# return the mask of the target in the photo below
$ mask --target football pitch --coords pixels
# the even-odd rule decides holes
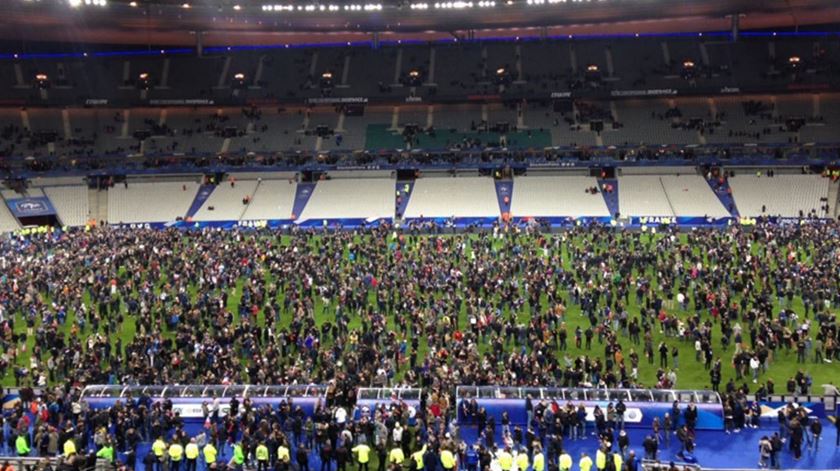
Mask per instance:
[[[501,316],[527,327],[534,309],[524,292],[528,267],[522,260],[543,261],[542,269],[561,270],[574,274],[575,284],[586,289],[601,285],[614,295],[620,282],[630,289],[624,307],[630,319],[638,318],[648,299],[636,299],[635,283],[643,280],[650,285],[652,293],[661,293],[662,269],[691,271],[698,256],[706,270],[714,270],[721,257],[733,257],[741,273],[726,273],[724,279],[749,279],[754,291],[764,290],[769,282],[761,274],[780,269],[779,251],[769,250],[767,241],[731,242],[724,231],[697,245],[691,232],[674,235],[592,232],[581,229],[561,234],[537,234],[499,237],[468,235],[432,235],[360,234],[337,236],[301,235],[278,235],[265,232],[242,233],[244,237],[253,237],[284,246],[296,245],[317,254],[341,249],[340,258],[332,258],[337,273],[349,273],[353,263],[392,264],[397,250],[403,260],[434,264],[450,263],[465,280],[473,264],[480,262],[519,264],[514,281],[524,302],[513,311],[508,302],[500,302],[501,293],[485,290],[481,294],[501,307]],[[695,344],[690,332],[683,336],[667,334],[653,318],[651,329],[654,358],[650,364],[644,354],[644,341],[635,344],[620,328],[615,329],[629,370],[629,353],[633,348],[639,356],[638,383],[654,388],[659,364],[658,346],[662,341],[671,349],[679,349],[676,389],[706,389],[711,387],[709,372],[695,357]],[[787,381],[801,369],[812,377],[811,393],[822,394],[821,384],[835,382],[839,372],[837,363],[815,362],[814,351],[809,351],[805,363],[798,363],[796,347],[772,350],[769,368],[759,376],[759,384],[773,378],[776,394],[785,393]],[[721,391],[735,373],[732,361],[737,349],[732,341],[723,347],[720,324],[707,309],[695,309],[693,286],[671,286],[672,299],[665,298],[663,309],[686,323],[692,315],[713,323],[713,355],[722,362]],[[573,301],[572,290],[558,287],[554,298],[565,306],[564,320],[568,334],[567,350],[552,349],[561,366],[582,355],[604,359],[605,345],[594,332],[590,349],[575,346],[575,329],[588,330],[592,325],[579,304]],[[126,300],[119,301],[123,315],[116,332],[109,332],[108,322],[100,322],[96,333],[89,322],[78,323],[77,313],[71,311],[57,331],[67,339],[75,335],[83,339],[98,333],[109,338],[113,346],[119,337],[124,348],[139,336],[137,320],[128,314]],[[16,346],[14,364],[29,369],[36,336],[28,333],[27,314],[16,312],[13,336],[6,334]],[[338,301],[334,296],[328,305],[314,286],[306,295],[311,299],[317,328],[334,321]],[[281,306],[290,287],[287,274],[271,270],[263,261],[252,277],[262,277],[266,285],[276,284],[279,288],[276,304]],[[770,295],[775,320],[783,308],[792,309],[798,316],[800,324],[806,319],[801,288],[795,288],[791,303]],[[241,276],[234,286],[227,287],[227,309],[232,313],[235,325],[241,323],[239,305],[245,285],[253,281]],[[647,260],[623,275],[615,262],[615,251],[630,251]],[[817,248],[811,243],[792,248],[792,256],[800,265],[808,267]],[[161,277],[152,281],[156,295],[167,291],[174,273],[164,262]],[[369,308],[378,311],[376,291],[385,289],[385,283],[364,284]],[[274,326],[277,332],[291,328],[293,321],[293,310],[283,310]],[[165,339],[174,339],[177,329],[196,328],[182,323],[174,328],[161,318],[161,333]],[[361,312],[345,310],[351,331],[361,331],[363,322]],[[462,330],[470,329],[470,317],[465,301],[457,314],[457,327]],[[528,351],[528,342],[520,344],[508,337],[504,345],[505,353]],[[426,335],[420,337],[417,355],[419,365],[430,351]],[[445,289],[424,289],[417,295],[426,299],[442,299]],[[743,330],[743,348],[750,349],[749,322],[743,318],[737,320]],[[382,313],[389,331],[397,331],[395,309]],[[538,297],[542,313],[555,308],[545,292]],[[190,280],[189,297],[194,304],[198,299],[200,289],[195,280]],[[14,369],[8,368],[2,380],[3,386],[15,386]],[[748,290],[732,291],[728,302],[738,304]],[[748,374],[735,385],[748,384],[752,393],[758,387]],[[483,355],[495,348],[488,342],[478,342],[477,349]],[[265,315],[261,307],[255,315],[256,325],[265,327]],[[392,382],[399,382],[410,366],[404,362]],[[127,279],[132,275],[125,266],[117,267],[120,279]],[[90,311],[96,309],[87,290],[82,296]],[[703,251],[717,243],[720,251],[711,257]],[[594,311],[602,316],[605,307],[603,295]],[[680,292],[689,297],[683,306],[676,299]],[[29,320],[35,330],[41,327],[41,318]],[[46,364],[49,353],[42,351],[40,365]],[[191,235],[183,235],[184,248],[189,246]],[[321,344],[321,348],[332,346],[332,336]],[[839,307],[835,303],[827,310],[836,315]],[[49,306],[49,292],[40,293]],[[668,354],[668,368],[673,367],[673,358]],[[251,361],[242,354],[243,366]],[[601,260],[596,267],[591,264],[592,260]],[[813,309],[808,317],[815,323]],[[811,337],[818,329],[812,324]],[[162,311],[153,315],[162,318]],[[494,367],[504,369],[504,363]]]

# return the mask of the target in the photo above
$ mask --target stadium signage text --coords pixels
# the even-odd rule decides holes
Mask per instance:
[[[336,170],[380,170],[380,166],[376,164],[372,164],[368,165],[364,165],[346,166],[336,166]]]
[[[667,89],[658,89],[636,90],[614,90],[610,92],[610,95],[614,97],[624,97],[647,96],[673,96],[678,94],[678,90],[669,88]]]
[[[174,106],[181,105],[191,106],[214,105],[215,101],[211,99],[153,99],[149,101],[149,105],[155,105]]]
[[[44,197],[28,197],[11,199],[6,201],[7,205],[14,216],[19,218],[23,217],[44,216],[53,215],[56,213],[48,198]]]
[[[364,104],[368,103],[368,98],[362,97],[324,97],[320,98],[309,98],[305,101],[309,104],[315,105],[322,104]]]
[[[238,221],[237,224],[240,227],[263,228],[268,227],[268,220],[247,220],[245,221]]]
[[[87,106],[106,106],[110,103],[108,99],[101,98],[97,98],[95,99],[86,99],[84,105]]]
[[[571,92],[552,92],[550,96],[550,98],[554,99],[563,98],[570,98],[571,96]]]

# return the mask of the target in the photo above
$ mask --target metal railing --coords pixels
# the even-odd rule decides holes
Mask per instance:
[[[154,399],[159,398],[212,398],[249,397],[253,398],[262,397],[323,397],[326,393],[326,385],[186,385],[176,386],[172,385],[144,386],[100,385],[90,385],[82,389],[81,399],[98,398],[138,398],[144,395]]]
[[[719,394],[713,391],[701,390],[670,390],[648,389],[614,389],[580,388],[508,387],[500,386],[459,386],[456,390],[456,398],[460,400],[467,399],[525,399],[529,396],[537,400],[584,401],[616,401],[620,399],[631,402],[670,403],[675,401],[718,404],[722,402]]]
[[[0,458],[0,465],[7,463],[13,467],[15,471],[36,471],[42,467],[42,463],[48,463],[53,469],[57,469],[59,465],[63,463],[66,458],[62,457],[8,457],[4,456]],[[111,471],[115,469],[114,465],[106,460],[100,459],[96,459],[91,467],[89,463],[79,468],[79,471]],[[89,460],[84,456],[79,456],[74,459],[84,460]]]

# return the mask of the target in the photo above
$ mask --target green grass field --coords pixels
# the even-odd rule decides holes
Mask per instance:
[[[796,364],[796,351],[779,350],[775,353],[769,372],[761,378],[772,378],[776,384],[776,393],[783,393],[787,379],[795,374],[801,366],[813,376],[814,392],[821,393],[820,384],[836,381],[840,374],[840,368],[836,364],[815,364],[811,356],[807,365]],[[659,332],[658,325],[653,328],[654,349],[662,339],[672,347],[676,347],[680,350],[677,388],[693,389],[710,387],[708,372],[695,359],[693,342],[682,342],[672,338],[666,338]],[[591,351],[574,349],[574,330],[579,324],[584,331],[590,323],[582,316],[579,306],[569,303],[566,318],[569,335],[569,348],[567,352],[571,357],[587,354],[603,358],[604,349],[595,336]],[[658,364],[658,355],[655,363],[649,366],[643,354],[643,345],[634,346],[627,337],[621,336],[621,342],[626,356],[632,346],[640,354],[639,379],[645,385],[652,386],[655,382],[655,375]],[[725,352],[720,345],[720,330],[717,324],[714,329],[714,354],[721,357],[724,366],[721,387],[734,375],[731,360],[735,348],[731,344]],[[100,333],[109,336],[114,343],[119,335],[124,346],[128,345],[134,337],[136,330],[134,320],[127,316],[116,335],[107,331],[107,322],[100,326]],[[240,279],[228,300],[228,307],[238,321],[237,310],[244,280]],[[34,345],[34,335],[27,337],[26,350],[17,356],[16,364],[28,367],[30,353]],[[320,297],[312,295],[315,302],[316,322],[319,326],[328,320],[333,315],[324,313]],[[61,330],[65,336],[71,335],[71,328],[75,323],[75,315],[71,311]],[[16,313],[15,334],[26,333],[26,326],[21,313]],[[628,310],[632,319],[640,313],[635,301],[635,296],[631,294]],[[2,380],[2,386],[11,386],[15,384],[11,367]],[[423,359],[428,349],[425,339],[421,339],[418,359]],[[801,298],[797,296],[792,307],[801,315],[804,311]],[[262,276],[268,281],[274,281],[278,275],[264,268]],[[468,325],[465,306],[459,316],[459,322],[462,328]],[[568,246],[562,248],[565,268],[570,269]],[[291,323],[290,315],[283,314],[279,327],[286,327]],[[350,329],[359,329],[361,324],[359,317],[351,318]],[[689,311],[680,311],[676,304],[669,312],[675,312],[682,317],[689,316]],[[520,313],[518,321],[526,321],[530,315],[527,307]],[[535,239],[522,237],[522,244],[535,244]],[[157,292],[166,282],[165,277],[157,282]],[[87,336],[92,334],[89,325],[80,335]],[[258,317],[258,323],[264,326],[264,319],[261,311]],[[656,236],[645,235],[641,237],[643,243]],[[197,296],[196,289],[193,285],[190,292],[194,300]],[[760,248],[759,244],[753,244],[753,252],[757,254]],[[387,316],[389,327],[393,327],[393,316]],[[290,243],[290,238],[285,236],[281,239],[285,245]],[[555,352],[562,363],[564,352]],[[364,243],[364,236],[357,236],[357,243]],[[480,345],[481,353],[485,352],[489,345]],[[173,337],[173,332],[164,331],[164,336]],[[85,302],[90,303],[89,295],[85,293]],[[372,302],[374,298],[371,290],[368,298]],[[708,313],[703,313],[702,319],[709,318]],[[778,312],[780,306],[776,305],[773,311]],[[401,375],[407,366],[402,366]],[[547,303],[543,294],[542,302]],[[744,323],[744,331],[749,330]],[[121,309],[126,310],[125,302]],[[654,284],[656,278],[650,277]],[[683,243],[687,240],[683,234]],[[502,242],[495,242],[498,247]]]

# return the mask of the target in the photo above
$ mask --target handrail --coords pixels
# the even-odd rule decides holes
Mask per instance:
[[[668,394],[667,400],[663,398],[656,400],[652,389],[636,389],[618,388],[614,389],[594,388],[551,388],[541,387],[527,388],[490,385],[486,386],[456,386],[456,399],[491,397],[498,399],[525,399],[528,394],[535,394],[534,399],[555,399],[563,401],[598,401],[602,400],[596,392],[601,391],[608,391],[616,400],[622,393],[625,401],[632,402],[634,392],[645,394],[649,397],[649,402],[672,402],[680,399],[681,395],[689,395],[697,404],[706,402],[701,400],[698,393],[715,398],[718,404],[723,403],[719,393],[707,390],[656,390],[660,393]],[[569,398],[567,393],[576,393],[578,399]],[[490,392],[490,396],[481,396],[482,391]]]
[[[66,458],[62,457],[7,457],[3,456],[0,461],[7,462],[17,471],[27,471],[36,469],[41,462],[48,461],[55,470],[59,464],[63,462]],[[103,459],[97,459],[93,467],[81,468],[81,471],[110,471],[116,468],[114,465]]]

